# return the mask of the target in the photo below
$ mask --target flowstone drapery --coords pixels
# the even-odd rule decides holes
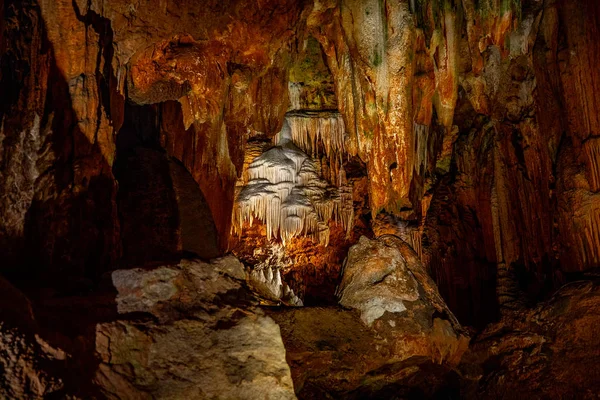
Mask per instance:
[[[285,243],[295,236],[309,236],[319,243],[326,246],[329,241],[329,221],[334,220],[340,223],[348,233],[351,229],[353,215],[352,192],[348,186],[334,187],[322,178],[320,164],[295,145],[293,139],[303,137],[302,133],[294,135],[288,116],[277,141],[277,146],[270,148],[257,157],[253,150],[246,153],[251,157],[256,157],[248,164],[247,173],[238,185],[236,201],[233,218],[233,229],[240,236],[245,222],[252,224],[255,218],[266,224],[266,232],[268,240],[279,238]],[[310,148],[316,150],[318,139],[328,143],[325,148],[328,155],[343,150],[343,139],[339,139],[340,131],[343,138],[343,123],[335,118],[327,118],[330,122],[328,128],[313,133],[310,124],[305,124],[304,131],[312,143]],[[308,145],[308,140],[302,140],[301,145],[305,150]],[[327,125],[328,122],[314,122],[315,126]],[[334,131],[337,135],[329,135]]]

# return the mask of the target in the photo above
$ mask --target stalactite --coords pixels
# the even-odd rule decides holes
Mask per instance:
[[[502,312],[524,308],[524,304],[521,298],[522,294],[517,282],[517,278],[513,267],[509,266],[503,262],[497,264],[497,284],[496,291],[499,305]]]
[[[302,87],[301,83],[289,81],[288,84],[288,90],[290,103],[289,110],[297,110],[301,109],[301,95]]]
[[[414,159],[414,169],[417,171],[427,168],[427,165],[429,161],[428,158],[430,151],[428,151],[428,144],[429,126],[415,123],[413,125],[414,151],[415,156]]]
[[[293,131],[286,121],[279,137],[279,144],[256,157],[256,149],[247,153],[247,174],[243,174],[237,187],[236,203],[233,214],[233,230],[240,236],[245,223],[252,224],[254,217],[266,224],[267,240],[278,238],[284,243],[297,236],[309,236],[322,245],[329,245],[329,221],[333,220],[341,224],[347,232],[351,232],[354,215],[351,186],[332,187],[323,179],[320,164],[316,162],[292,143]],[[248,159],[254,157],[252,161]]]
[[[291,131],[291,138],[297,146],[312,157],[317,158],[321,153],[321,147],[324,151],[325,155],[329,158],[341,157],[345,152],[345,147],[346,133],[343,119],[340,113],[333,111],[305,111],[299,112],[287,112],[286,119]],[[281,137],[275,136],[276,144],[281,141]]]
[[[585,143],[583,147],[585,155],[587,160],[589,175],[588,181],[589,181],[591,191],[596,192],[600,191],[600,141],[596,140],[590,140]]]

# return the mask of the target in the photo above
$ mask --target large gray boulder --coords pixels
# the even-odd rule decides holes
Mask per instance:
[[[389,338],[389,343],[395,343],[392,353],[395,359],[404,359],[414,356],[425,356],[438,363],[457,364],[468,344],[468,339],[457,320],[441,298],[434,283],[428,275],[416,254],[409,245],[397,237],[390,235],[385,235],[374,241],[362,236],[357,244],[351,247],[344,264],[341,283],[338,288],[339,303],[344,307],[357,310],[363,323],[374,330],[378,336]]]
[[[245,288],[244,281],[246,275],[241,263],[232,256],[206,263],[196,260],[185,260],[176,265],[158,267],[150,270],[142,269],[115,271],[112,276],[118,294],[116,298],[118,309],[125,316],[122,320],[96,325],[96,349],[101,361],[95,381],[102,389],[103,394],[112,399],[295,399],[294,389],[278,324],[256,307],[257,299]],[[140,312],[153,318],[140,318]],[[136,319],[126,318],[130,315],[137,315]]]

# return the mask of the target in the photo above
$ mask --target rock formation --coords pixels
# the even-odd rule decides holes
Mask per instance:
[[[313,237],[317,242],[326,246],[329,242],[329,221],[333,219],[340,222],[345,230],[352,230],[353,208],[350,197],[340,188],[331,187],[321,176],[319,167],[308,155],[296,147],[292,139],[292,131],[286,121],[280,134],[279,145],[271,148],[249,162],[247,171],[248,177],[247,182],[241,182],[241,187],[235,203],[233,222],[235,230],[241,235],[245,223],[251,224],[255,218],[261,221],[266,225],[267,239],[280,238],[284,243],[293,237],[301,235]]]
[[[597,292],[600,244],[600,2],[563,0],[205,0],[4,0],[0,2],[0,368],[0,398],[265,398],[366,398],[443,397],[447,398],[592,397],[599,391],[594,365],[600,346],[592,333],[598,316]]]
[[[252,295],[241,286],[246,277],[243,266],[235,258],[230,257],[206,263],[185,260],[176,266],[164,266],[149,270],[119,270],[112,273],[112,280],[118,292],[116,299],[119,314],[148,313],[160,321],[124,319],[97,325],[95,346],[101,360],[94,380],[107,398],[185,398],[190,399],[223,398],[253,399],[266,396],[273,399],[295,399],[289,367],[285,360],[285,352],[277,324],[260,310],[252,306]]]
[[[374,390],[389,381],[390,374],[398,378],[424,373],[432,364],[447,372],[459,362],[468,345],[468,337],[446,305],[412,249],[398,238],[390,236],[371,241],[363,236],[350,250],[346,260],[338,293],[339,303],[344,308],[334,307],[303,308],[277,311],[271,315],[281,325],[283,337],[291,364],[296,390],[302,398],[346,397],[351,398],[359,393]]]

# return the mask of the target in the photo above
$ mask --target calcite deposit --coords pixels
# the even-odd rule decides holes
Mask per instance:
[[[252,225],[254,218],[258,219],[266,225],[267,239],[278,238],[285,242],[298,235],[314,237],[315,241],[326,246],[329,242],[329,220],[339,221],[346,231],[351,231],[354,214],[351,193],[347,194],[348,188],[331,186],[322,177],[320,166],[310,157],[296,146],[294,138],[310,136],[305,132],[315,132],[309,127],[304,128],[304,132],[297,133],[298,128],[292,129],[289,125],[296,126],[296,122],[286,121],[279,135],[278,145],[267,150],[249,162],[247,168],[248,179],[240,182],[233,215],[233,223],[236,233],[241,234],[245,223]],[[341,131],[343,136],[343,129],[336,126],[337,122],[322,124],[330,130],[318,130],[313,135],[339,139],[340,134],[332,135],[334,129]],[[305,148],[309,141],[299,141]],[[316,148],[316,139],[311,142]],[[331,146],[326,147],[331,152]]]

